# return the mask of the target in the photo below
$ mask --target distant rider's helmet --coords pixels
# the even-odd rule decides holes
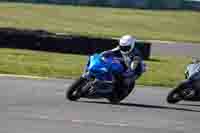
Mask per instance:
[[[192,57],[192,62],[193,64],[197,64],[200,63],[200,58],[196,57]]]
[[[136,39],[134,38],[130,35],[125,35],[121,37],[119,41],[119,47],[122,54],[128,54],[134,49],[135,45]]]

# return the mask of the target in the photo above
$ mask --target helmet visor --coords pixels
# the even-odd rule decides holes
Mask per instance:
[[[131,46],[120,46],[120,50],[124,52],[128,52],[131,48]]]

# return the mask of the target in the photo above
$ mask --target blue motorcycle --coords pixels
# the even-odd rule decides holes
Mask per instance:
[[[90,98],[94,99],[101,98],[105,98],[109,100],[110,102],[115,104],[118,103],[124,99],[131,93],[134,88],[135,84],[135,80],[129,84],[132,84],[127,86],[130,86],[126,88],[120,88],[118,93],[118,97],[114,96],[115,92],[114,85],[115,78],[114,78],[113,74],[122,73],[126,70],[120,59],[113,57],[109,57],[107,58],[103,57],[99,54],[92,54],[94,55],[90,56],[88,62],[86,66],[86,70],[81,77],[71,84],[68,89],[66,93],[66,98],[72,101],[75,101],[81,98]]]

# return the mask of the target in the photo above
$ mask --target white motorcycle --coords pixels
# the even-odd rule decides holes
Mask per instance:
[[[186,80],[185,80],[180,83],[171,91],[169,93],[167,97],[167,102],[173,104],[174,104],[182,100],[187,101],[200,101],[200,73],[199,75],[200,69],[200,59],[198,58],[193,58],[192,63],[188,64],[187,69],[186,67],[185,76]]]

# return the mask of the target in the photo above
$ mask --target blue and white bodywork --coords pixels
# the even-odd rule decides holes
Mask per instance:
[[[105,58],[98,54],[95,54],[89,57],[89,62],[86,69],[87,69],[87,71],[89,75],[89,76],[94,77],[97,79],[104,81],[111,81],[113,80],[113,76],[111,76],[115,73],[124,73],[122,72],[126,70],[125,69],[122,64],[121,64],[119,60],[115,59],[114,57],[110,57],[105,59]]]

